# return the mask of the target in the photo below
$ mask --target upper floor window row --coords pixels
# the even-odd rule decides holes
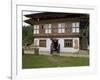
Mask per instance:
[[[65,29],[72,29],[70,30],[74,33],[75,32],[79,32],[79,28],[80,26],[79,22],[74,22],[72,23],[67,23],[69,24],[65,23],[58,23],[58,28],[57,26],[58,30],[58,33],[65,33]],[[47,34],[52,32],[53,29],[52,24],[43,24],[42,26],[43,28],[41,29],[45,29],[45,33],[47,33]],[[39,34],[39,25],[34,25],[34,34]],[[69,28],[70,27],[72,28]]]

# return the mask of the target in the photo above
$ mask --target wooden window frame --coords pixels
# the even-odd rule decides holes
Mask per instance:
[[[71,39],[64,39],[64,47],[67,47],[65,48],[69,47],[73,47],[73,40]],[[66,46],[66,44],[67,44],[67,45]]]
[[[59,23],[58,26],[58,33],[65,33],[65,25],[66,27],[65,23]],[[62,27],[62,25],[63,25],[63,26]]]
[[[46,47],[46,41],[46,40],[39,40],[39,47]],[[45,41],[44,45],[43,42],[41,43],[42,42],[40,41]]]
[[[51,32],[51,24],[44,24],[47,25],[45,29],[45,33],[48,34],[52,33]]]
[[[33,30],[34,35],[35,34],[39,34],[39,25],[34,25]]]
[[[78,22],[73,22],[72,25],[72,33],[79,33],[79,31],[80,23]],[[74,27],[73,25],[74,23]]]

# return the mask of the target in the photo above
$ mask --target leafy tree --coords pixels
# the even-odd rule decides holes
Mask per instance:
[[[23,26],[22,29],[22,45],[25,46],[31,45],[33,42],[33,30],[32,26]]]
[[[83,22],[83,24],[81,23],[80,33],[80,37],[83,38],[84,38],[88,41],[87,42],[89,46],[89,22],[87,21],[88,22]]]

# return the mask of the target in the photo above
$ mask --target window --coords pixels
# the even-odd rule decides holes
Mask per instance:
[[[51,24],[45,24],[45,33],[51,33]]]
[[[60,33],[64,33],[65,31],[65,23],[61,23],[59,24],[58,25],[58,32]]]
[[[64,47],[73,47],[73,43],[72,39],[65,39],[64,42]]]
[[[39,43],[39,47],[46,47],[46,40],[40,40]]]
[[[72,34],[72,23],[68,22],[67,24],[66,22],[66,29],[65,27],[66,33],[70,34],[71,32]]]
[[[74,22],[76,23],[72,23],[72,32],[74,32],[78,33],[79,31],[79,22]]]
[[[39,25],[34,25],[34,34],[39,34]]]

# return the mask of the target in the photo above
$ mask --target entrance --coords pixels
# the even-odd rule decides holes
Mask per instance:
[[[54,44],[53,47],[54,45],[54,50],[57,51],[58,44],[58,40],[54,40],[53,43]]]
[[[50,41],[52,41],[50,49],[51,48],[50,52],[51,50],[51,55],[55,50],[58,54],[60,51],[60,44],[59,44],[57,39],[53,39]]]

